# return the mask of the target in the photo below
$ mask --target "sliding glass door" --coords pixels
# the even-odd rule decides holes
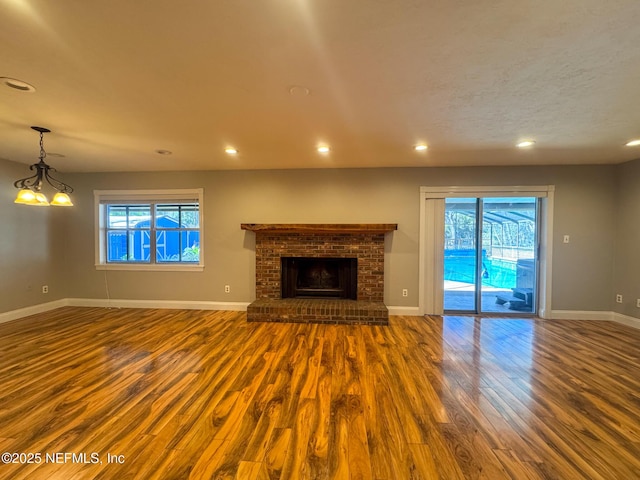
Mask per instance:
[[[477,303],[478,279],[478,250],[477,246],[478,228],[478,198],[447,198],[445,202],[444,243],[444,311],[475,312],[479,309]]]
[[[536,303],[538,234],[538,199],[533,197],[514,197],[454,198],[445,198],[444,221],[444,293],[443,306],[446,313],[536,313]]]

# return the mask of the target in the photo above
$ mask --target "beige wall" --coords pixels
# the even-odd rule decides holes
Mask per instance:
[[[117,299],[228,302],[248,302],[254,299],[254,235],[239,228],[242,223],[399,223],[398,231],[387,236],[385,265],[386,275],[385,302],[393,306],[418,306],[419,187],[457,185],[555,185],[554,248],[552,305],[554,310],[611,311],[614,276],[620,276],[622,285],[638,285],[638,266],[626,268],[624,257],[614,262],[614,248],[628,256],[634,256],[634,244],[640,236],[638,229],[631,231],[613,213],[619,210],[616,201],[626,205],[624,216],[637,214],[638,169],[636,165],[609,166],[439,168],[404,168],[349,170],[301,170],[67,174],[64,179],[76,188],[74,199],[76,206],[70,209],[40,209],[12,204],[15,190],[10,183],[27,173],[24,165],[0,161],[0,179],[2,183],[0,251],[0,312],[62,298],[105,299],[108,293]],[[94,265],[94,189],[199,188],[204,188],[205,232],[203,243],[206,261],[205,272],[146,272],[98,271]],[[39,292],[41,284],[49,284],[51,292],[47,297]],[[571,244],[562,244],[563,234],[571,234]],[[409,297],[401,297],[402,288],[409,289]],[[231,293],[224,294],[224,284],[231,285]],[[625,299],[638,294],[624,290]],[[631,308],[627,315],[639,316]]]
[[[615,211],[614,216],[616,221],[615,238],[615,262],[613,270],[614,283],[611,297],[615,299],[615,294],[623,294],[623,304],[613,304],[614,311],[629,316],[640,318],[640,308],[636,307],[636,302],[640,297],[640,159],[619,166],[617,170],[617,181]]]
[[[386,274],[385,303],[394,306],[418,306],[419,186],[556,184],[553,295],[553,310],[608,311],[612,309],[610,294],[612,278],[615,168],[610,166],[584,167],[514,167],[335,170],[296,170],[107,174],[77,174],[66,177],[77,190],[75,197],[77,206],[70,216],[72,226],[66,236],[70,296],[86,298],[105,298],[108,290],[112,298],[128,299],[250,302],[254,297],[254,238],[252,233],[240,230],[240,223],[399,223],[398,231],[387,236],[385,268]],[[205,272],[198,273],[97,271],[94,267],[94,232],[93,189],[145,189],[171,188],[205,188]],[[568,246],[561,243],[562,234],[571,234],[572,241]],[[224,284],[231,285],[231,294],[224,294]],[[409,297],[401,297],[402,288],[409,289]]]
[[[13,204],[17,191],[13,186],[14,181],[32,174],[27,165],[0,160],[0,313],[60,299],[67,296],[66,283],[63,275],[64,261],[64,226],[66,219],[64,209],[58,208],[44,208]],[[49,294],[42,294],[42,285],[49,285]]]

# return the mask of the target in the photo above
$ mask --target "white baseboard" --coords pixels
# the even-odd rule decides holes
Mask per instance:
[[[116,308],[147,308],[170,309],[211,310],[246,311],[250,302],[221,302],[199,301],[177,301],[155,300],[87,299],[83,298],[67,298],[5,312],[0,314],[0,323],[2,323],[45,312],[58,308],[66,306],[93,307]]]
[[[640,328],[640,318],[633,317],[610,311],[579,311],[557,310],[552,310],[550,319],[567,320],[590,320],[611,321],[636,328]]]
[[[632,327],[640,329],[640,318],[637,318],[618,313],[613,312],[613,321]]]
[[[394,306],[387,306],[390,315],[418,316],[422,316],[419,307]]]
[[[552,310],[551,315],[547,318],[559,320],[590,320],[613,321],[613,312],[609,311],[584,311],[562,310]]]
[[[116,299],[97,299],[69,298],[67,305],[71,306],[92,307],[119,308],[146,308],[169,309],[208,310],[246,311],[250,302],[224,302],[202,301],[182,301],[160,300],[138,300]]]
[[[46,312],[51,310],[69,305],[67,302],[68,299],[62,299],[54,301],[31,306],[6,312],[0,313],[0,323],[2,323],[37,314]]]

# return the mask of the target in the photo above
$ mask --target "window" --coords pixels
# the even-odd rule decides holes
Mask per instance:
[[[95,191],[97,227],[96,232],[96,264],[98,269],[180,270],[200,269],[204,266],[201,239],[203,230],[202,219],[202,199],[203,191],[198,190],[139,191]]]

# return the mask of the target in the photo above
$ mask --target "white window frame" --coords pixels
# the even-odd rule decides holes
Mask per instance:
[[[135,190],[94,190],[95,232],[95,266],[97,270],[161,271],[204,271],[204,189],[198,189]],[[106,205],[110,203],[120,203],[124,204],[131,203],[158,202],[197,202],[199,206],[200,236],[199,262],[174,264],[168,263],[107,263],[106,226]]]

